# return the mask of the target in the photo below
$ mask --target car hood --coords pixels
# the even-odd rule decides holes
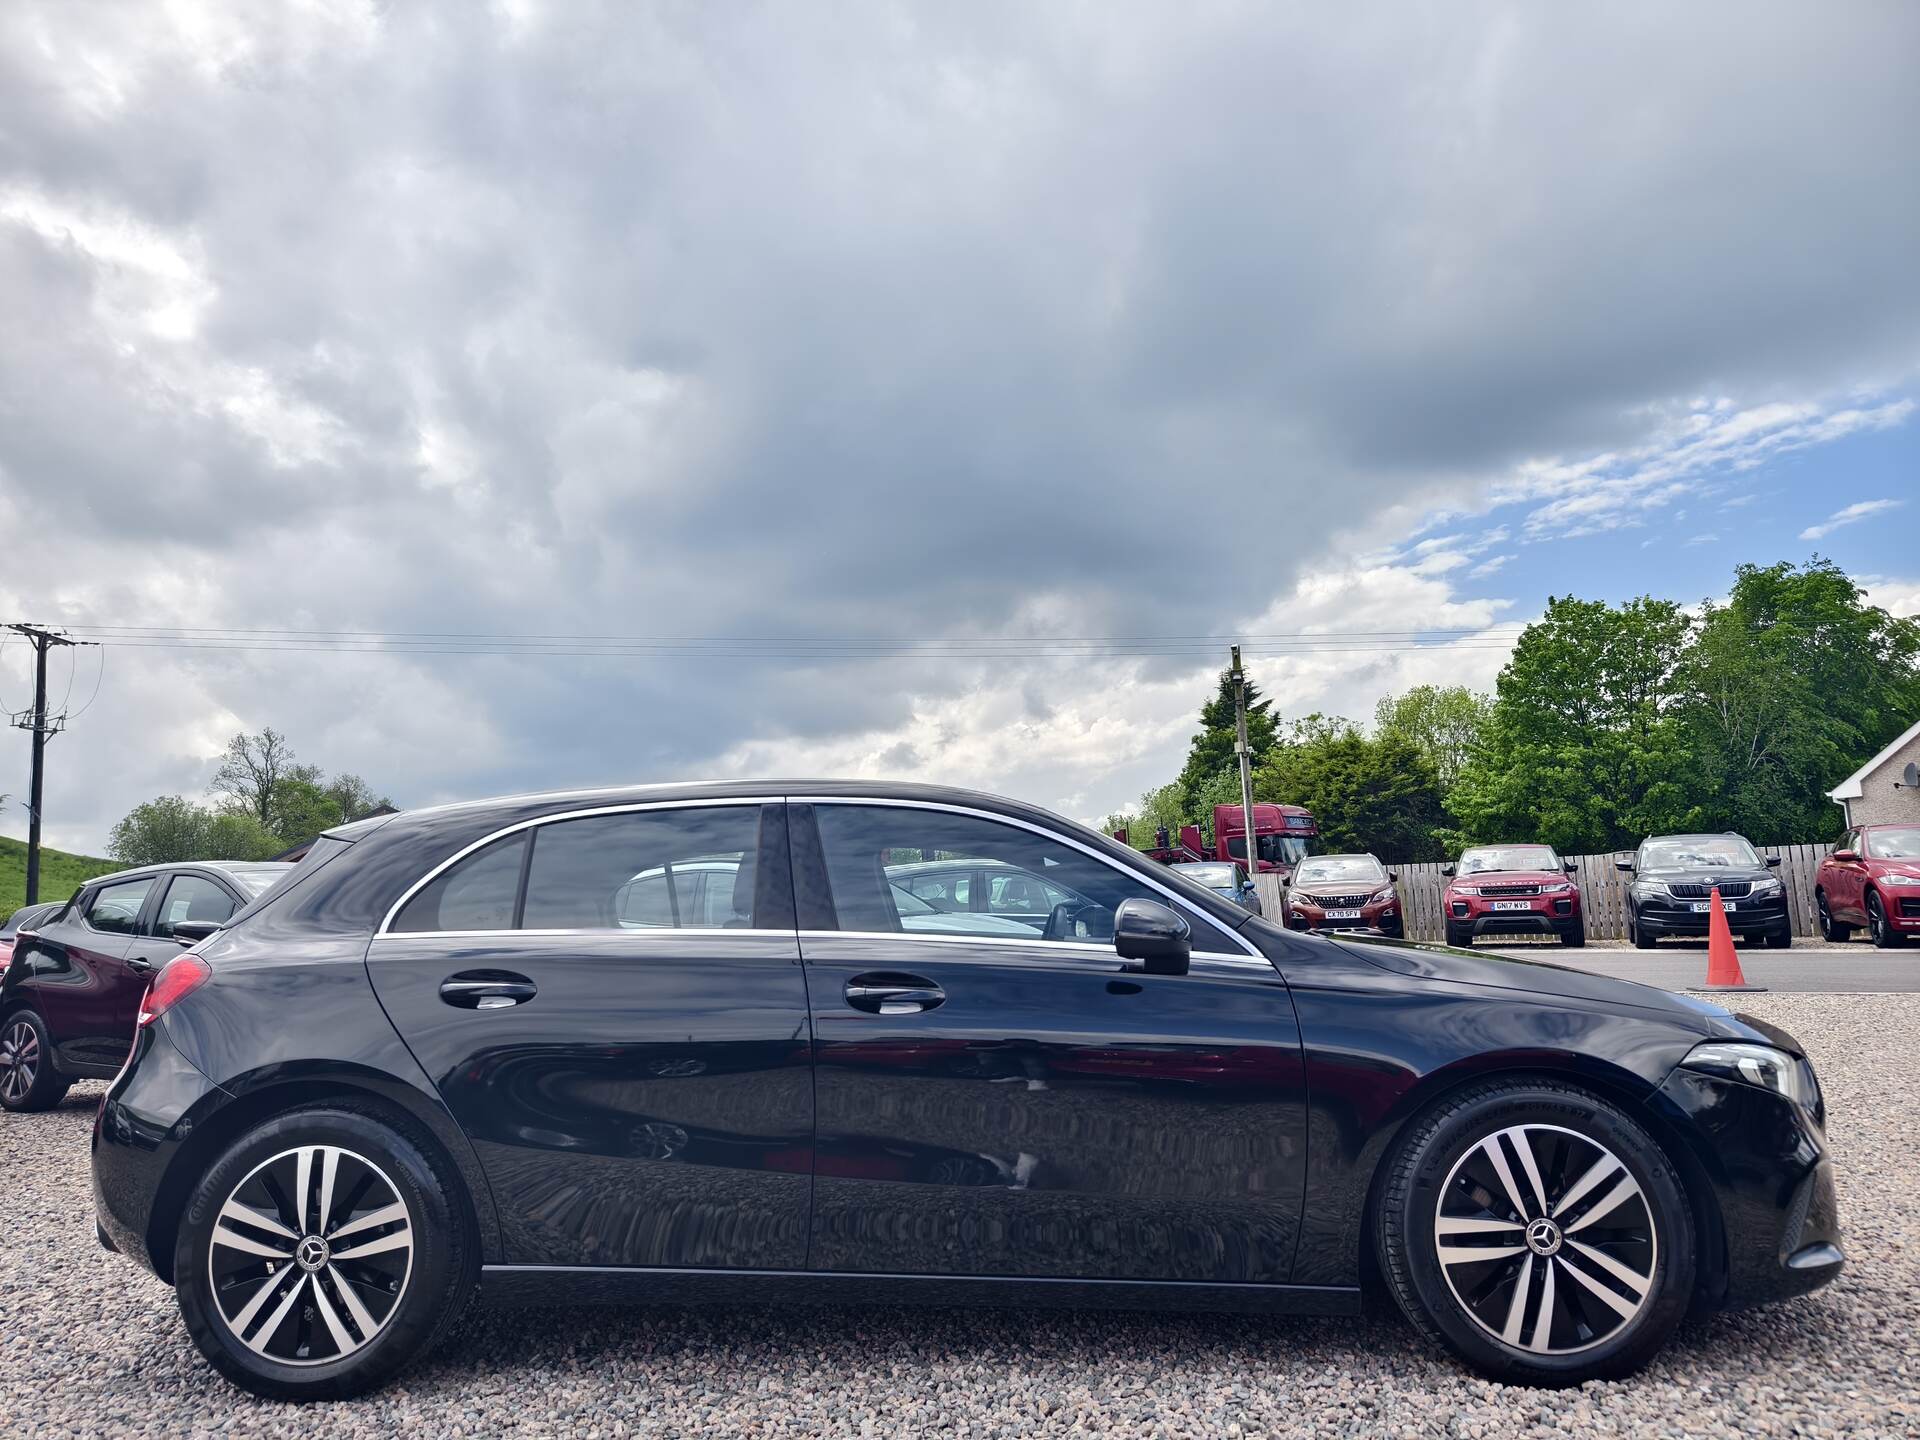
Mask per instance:
[[[1867,861],[1870,873],[1877,877],[1899,874],[1920,878],[1920,862],[1908,860],[1871,860]]]
[[[1485,871],[1448,878],[1449,888],[1455,885],[1478,886],[1486,885],[1533,884],[1547,885],[1570,882],[1571,877],[1562,872],[1539,870],[1518,870],[1514,871]]]
[[[1342,933],[1333,943],[1378,967],[1406,975],[1632,1008],[1664,1014],[1709,1038],[1760,1040],[1800,1053],[1799,1046],[1777,1029],[1741,1017],[1709,1000],[1551,963],[1454,949],[1439,945]]]

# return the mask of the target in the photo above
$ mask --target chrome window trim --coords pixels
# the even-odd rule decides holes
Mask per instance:
[[[845,939],[869,941],[952,944],[968,947],[984,946],[1002,950],[1019,949],[1042,956],[1057,951],[1080,954],[1095,954],[1110,960],[1119,959],[1112,942],[1050,941],[1037,937],[968,935],[932,932],[829,930],[800,930],[798,935],[803,944],[810,940],[818,942]],[[1216,963],[1240,968],[1257,969],[1277,976],[1278,972],[1264,956],[1252,957],[1216,951],[1194,951],[1191,958],[1194,963]]]
[[[793,940],[796,932],[790,929],[706,927],[655,927],[606,929],[581,927],[577,928],[504,929],[446,931],[403,931],[380,932],[373,937],[376,941],[459,940],[463,941],[555,937],[605,941],[647,940],[657,937],[694,935]]]
[[[938,811],[967,815],[1024,829],[1077,849],[1099,863],[1129,876],[1164,896],[1178,909],[1192,914],[1238,943],[1264,966],[1270,966],[1265,956],[1239,933],[1191,903],[1186,898],[1138,872],[1122,867],[1094,848],[1057,831],[1001,812],[942,802],[877,797],[836,795],[791,797],[790,804],[880,806]],[[916,939],[933,938],[920,932],[899,932]],[[1196,950],[1195,954],[1218,955],[1222,952]],[[1065,944],[1074,942],[1035,941],[1042,944]],[[879,932],[892,939],[901,938],[892,932]],[[837,934],[876,933],[837,931]],[[964,936],[960,939],[994,938]]]
[[[391,934],[413,936],[432,935],[531,934],[540,932],[525,930],[433,932],[395,932],[390,929],[399,912],[421,890],[466,857],[507,836],[549,824],[608,815],[676,809],[702,809],[786,803],[783,796],[754,796],[636,802],[535,816],[505,826],[473,842],[440,863],[415,882],[389,908],[375,932],[375,940]],[[620,930],[585,929],[543,933],[620,934],[637,933]],[[685,933],[674,928],[661,933]],[[784,936],[792,931],[780,931]]]

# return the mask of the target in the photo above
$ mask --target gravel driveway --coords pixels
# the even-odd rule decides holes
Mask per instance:
[[[1550,1394],[1483,1383],[1426,1350],[1394,1316],[1344,1321],[1096,1314],[879,1310],[477,1310],[444,1350],[370,1400],[307,1408],[253,1401],[216,1379],[193,1350],[165,1286],[95,1244],[87,1178],[87,1134],[100,1086],[80,1086],[55,1113],[0,1117],[7,1217],[0,1244],[0,1431],[37,1437],[99,1434],[785,1436],[942,1433],[975,1436],[1083,1433],[1256,1436],[1920,1436],[1920,1056],[1920,996],[1742,996],[1743,1008],[1787,1027],[1811,1046],[1828,1095],[1851,1267],[1833,1287],[1806,1300],[1686,1327],[1655,1365],[1635,1380]]]

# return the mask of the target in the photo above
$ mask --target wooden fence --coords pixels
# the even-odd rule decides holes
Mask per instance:
[[[1615,868],[1615,855],[1611,853],[1570,857],[1576,867],[1571,877],[1580,887],[1588,937],[1594,941],[1624,941],[1626,889],[1631,877]],[[1439,863],[1421,863],[1394,867],[1409,938],[1438,941],[1444,937],[1442,894],[1445,880]],[[1785,884],[1795,936],[1810,937],[1817,933],[1813,894],[1816,869],[1831,845],[1758,846],[1764,856],[1779,856],[1781,863],[1775,872]],[[1262,874],[1257,881],[1265,915],[1276,919],[1284,915],[1283,891],[1276,877]],[[1539,937],[1539,943],[1557,944],[1557,937]],[[1500,937],[1524,943],[1529,937]]]

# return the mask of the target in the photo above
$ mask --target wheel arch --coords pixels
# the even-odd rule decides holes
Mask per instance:
[[[1383,1293],[1375,1242],[1380,1194],[1391,1160],[1407,1132],[1420,1117],[1467,1088],[1490,1082],[1548,1082],[1583,1090],[1621,1110],[1646,1130],[1679,1174],[1695,1224],[1696,1250],[1695,1309],[1712,1309],[1724,1296],[1727,1285],[1726,1236],[1718,1196],[1708,1171],[1675,1126],[1653,1103],[1654,1092],[1638,1077],[1612,1066],[1541,1063],[1538,1059],[1515,1060],[1490,1066],[1456,1067],[1429,1075],[1407,1096],[1390,1125],[1383,1127],[1371,1163],[1361,1225],[1360,1275],[1363,1292],[1370,1297]]]
[[[485,1258],[497,1252],[498,1230],[491,1194],[465,1140],[443,1108],[398,1093],[388,1077],[349,1068],[297,1074],[266,1074],[228,1084],[231,1099],[193,1127],[167,1166],[150,1208],[145,1240],[151,1268],[170,1285],[178,1226],[194,1186],[225,1148],[258,1123],[293,1109],[329,1103],[345,1103],[386,1123],[413,1142],[433,1151],[459,1180],[453,1199]]]

